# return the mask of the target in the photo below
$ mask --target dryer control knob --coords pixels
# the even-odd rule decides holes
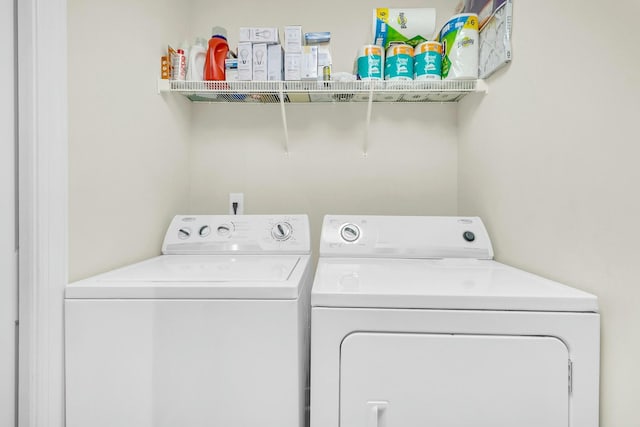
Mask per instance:
[[[180,228],[178,232],[178,237],[183,240],[188,239],[191,235],[191,229],[186,227],[182,228]]]
[[[465,231],[463,234],[463,238],[468,242],[473,242],[475,239],[475,235],[473,232],[469,231]]]
[[[199,234],[201,237],[205,237],[209,235],[211,231],[211,229],[209,225],[203,225],[199,230]]]
[[[351,243],[355,242],[359,239],[361,234],[360,230],[358,226],[354,224],[344,224],[340,230],[340,235],[344,241]]]
[[[278,241],[286,241],[292,236],[293,232],[293,228],[289,223],[285,222],[276,223],[272,229],[271,233],[274,239]]]

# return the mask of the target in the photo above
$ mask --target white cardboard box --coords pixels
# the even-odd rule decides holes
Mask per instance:
[[[283,52],[282,45],[278,44],[274,44],[267,47],[268,53],[267,65],[268,69],[267,74],[267,80],[272,81],[279,81],[283,80]]]
[[[234,58],[235,59],[226,59],[225,62],[225,80],[228,81],[237,81],[238,79],[238,60]]]
[[[301,61],[301,80],[318,80],[318,46],[303,46]]]
[[[250,42],[240,42],[238,45],[238,81],[251,81],[253,77],[252,64],[253,64],[252,45]]]
[[[257,81],[267,81],[268,61],[267,43],[257,43],[252,45],[253,51],[253,75],[252,80]]]
[[[285,80],[292,81],[301,80],[301,69],[302,53],[297,53],[285,52]]]
[[[327,66],[331,67],[332,63],[332,59],[331,56],[329,43],[318,44],[318,80],[323,80],[323,75],[324,67]]]
[[[279,33],[277,27],[240,27],[239,40],[241,42],[264,43],[279,43]]]
[[[290,53],[298,53],[302,52],[302,26],[297,25],[284,26],[284,48],[285,52]]]

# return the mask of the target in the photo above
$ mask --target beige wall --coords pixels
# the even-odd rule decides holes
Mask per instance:
[[[457,138],[455,105],[375,105],[373,110],[370,145],[367,158],[363,156],[366,104],[342,105],[287,105],[291,156],[285,157],[283,146],[284,135],[278,106],[232,105],[193,105],[190,209],[197,213],[227,213],[229,192],[244,192],[246,213],[268,213],[289,212],[308,213],[311,219],[313,248],[317,248],[322,216],[327,213],[412,214],[455,214],[457,207]],[[305,2],[303,6],[292,7],[296,2],[279,0],[267,7],[260,1],[243,1],[241,9],[237,3],[194,0],[193,36],[209,36],[211,26],[218,24],[227,27],[230,47],[236,47],[239,26],[300,24],[305,31],[332,31],[333,71],[351,71],[357,50],[362,45],[371,42],[371,18],[373,6],[369,0]],[[439,9],[439,22],[449,15],[457,2],[450,0],[438,0],[427,5]],[[402,3],[408,7],[425,7],[424,1],[408,0]]]
[[[179,2],[163,0],[110,1],[98,0],[68,0],[69,70],[69,159],[70,166],[69,223],[70,280],[74,280],[158,254],[164,231],[173,215],[188,209],[189,104],[179,97],[163,97],[156,94],[156,81],[159,70],[159,58],[168,41],[185,37],[188,22],[174,19],[182,10]]]
[[[236,47],[239,26],[301,24],[306,31],[332,31],[334,70],[351,71],[357,48],[370,41],[372,4],[367,0],[305,4],[303,9],[283,0],[267,5],[259,1],[217,2],[194,0],[187,2],[69,0],[70,148],[70,279],[74,280],[157,254],[170,216],[179,213],[227,213],[229,192],[244,192],[246,213],[308,212],[313,226],[313,247],[317,247],[322,216],[326,213],[356,213],[455,214],[457,207],[456,105],[376,105],[373,111],[369,155],[363,157],[366,105],[287,105],[291,155],[284,156],[282,127],[279,106],[245,105],[190,105],[177,95],[158,96],[154,88],[160,53],[168,42],[177,46],[196,37],[209,37],[212,25],[223,25],[228,29],[230,46]],[[442,21],[456,5],[450,0],[439,0],[430,6],[440,8]],[[103,67],[109,58],[116,60],[114,70]],[[408,0],[404,6],[424,6],[422,1]]]
[[[287,107],[290,139],[290,155],[286,156],[282,145],[283,137],[278,106],[226,105],[194,105],[194,121],[199,123],[192,135],[191,182],[191,208],[194,213],[226,213],[228,209],[228,192],[244,192],[246,213],[309,213],[311,221],[313,248],[317,248],[322,216],[328,213],[349,213],[435,215],[450,215],[456,213],[457,169],[455,105],[381,105],[374,108],[368,154],[365,159],[363,152],[366,104],[348,105],[298,105]]]
[[[635,34],[640,7],[637,1],[599,2],[541,0],[533,2],[517,1],[514,7],[514,61],[507,70],[489,81],[490,93],[482,98],[468,98],[459,105],[459,213],[483,216],[493,239],[497,259],[594,293],[599,296],[602,318],[601,424],[605,427],[640,426],[639,398],[640,394],[640,289],[639,285],[640,229],[636,223],[640,215],[640,200],[638,196],[640,147],[637,126],[640,115],[639,51]]]

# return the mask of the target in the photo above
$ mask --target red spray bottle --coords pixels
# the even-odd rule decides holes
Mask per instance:
[[[212,37],[208,43],[208,48],[205,61],[204,74],[204,80],[209,81],[225,81],[225,62],[229,49],[226,36],[227,34],[225,29],[220,27],[214,27],[212,30]]]

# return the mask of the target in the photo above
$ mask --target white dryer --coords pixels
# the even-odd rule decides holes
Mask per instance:
[[[323,224],[318,265],[312,291],[311,397],[311,427],[419,427],[434,426],[463,427],[598,427],[599,399],[599,313],[595,296],[494,261],[491,241],[480,218],[421,217],[326,216]]]
[[[66,427],[208,427],[212,426],[239,427],[303,427],[305,423],[305,398],[308,394],[309,325],[311,276],[310,271],[310,240],[308,217],[301,215],[241,216],[176,216],[166,233],[161,256],[68,285],[65,296]]]

